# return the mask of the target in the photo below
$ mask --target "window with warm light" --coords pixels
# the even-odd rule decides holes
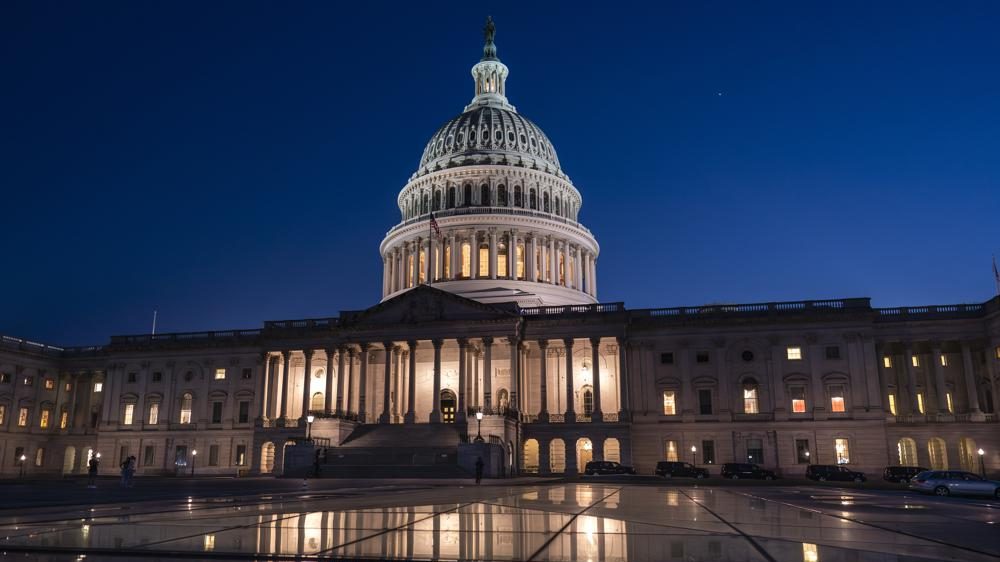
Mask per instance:
[[[460,275],[467,279],[472,276],[472,245],[464,241],[460,247],[458,259],[459,259],[461,270]]]
[[[193,396],[189,393],[185,393],[182,398],[180,413],[180,424],[191,424]]]
[[[995,357],[996,359],[1000,359],[1000,346],[996,346],[998,347],[995,347]]]
[[[33,377],[29,376],[25,376],[23,379],[23,385],[29,387],[33,386]]]
[[[6,406],[4,405],[0,405],[0,427],[4,424],[6,416]]]
[[[801,360],[802,358],[801,348],[796,346],[787,347],[786,356],[788,360]]]
[[[19,408],[17,425],[20,427],[25,427],[28,425],[29,411],[27,407]]]
[[[34,464],[37,468],[43,466],[44,456],[44,448],[40,448],[36,449]]]
[[[893,393],[888,395],[889,410],[892,415],[897,415],[896,402],[896,397]]]
[[[946,395],[947,408],[949,412],[953,414],[954,412],[954,407],[952,395],[949,391]]]
[[[134,411],[135,405],[130,403],[124,405],[123,420],[123,425],[133,425]]]
[[[40,424],[40,428],[48,428],[49,426],[51,414],[51,409],[45,408],[41,410]]]
[[[502,243],[498,245],[497,254],[497,277],[508,277],[508,246]]]
[[[923,393],[918,392],[917,395],[918,410],[920,414],[924,414],[925,413]]]
[[[102,392],[103,387],[103,383],[101,382],[95,382],[94,385],[94,393],[98,393]]]
[[[749,379],[743,383],[744,414],[755,414],[759,413],[758,400],[758,385],[754,379]]]
[[[833,385],[829,387],[831,406],[831,412],[841,413],[845,412],[845,389],[843,385]]]
[[[443,257],[443,276],[447,279],[451,279],[451,266],[450,268],[451,260],[451,245],[449,244],[444,248]]]
[[[224,368],[216,368],[215,370],[214,379],[217,380],[224,380],[226,377],[226,369]]]
[[[663,415],[676,415],[676,402],[675,400],[676,392],[672,390],[664,390],[663,393]]]
[[[677,442],[672,440],[665,441],[665,456],[667,461],[672,461],[674,462],[678,461],[678,447]]]
[[[848,439],[844,438],[837,438],[835,441],[835,452],[836,464],[848,464],[850,461],[850,455]]]
[[[818,549],[817,545],[812,543],[802,543],[803,553],[803,562],[819,562]]]
[[[72,383],[68,382],[66,382],[64,386],[64,391],[68,393],[69,392],[72,390]]]
[[[948,364],[948,359],[947,355],[941,353],[940,358],[940,363],[942,367],[947,367],[949,363]]]
[[[516,278],[521,280],[525,279],[525,247],[523,243],[519,243],[516,247]]]
[[[66,429],[68,426],[68,411],[64,408],[60,414],[60,429]]]
[[[45,390],[54,390],[55,388],[55,380],[50,378],[46,378],[43,383]]]
[[[479,247],[478,268],[479,270],[477,274],[480,277],[489,277],[489,269],[490,257],[489,246],[486,244],[481,244]]]
[[[883,359],[883,364],[884,368],[892,368],[892,360],[890,356],[884,356]]]
[[[418,284],[422,284],[426,282],[426,252],[422,247],[419,252],[419,258],[417,276],[418,280]]]
[[[244,444],[240,444],[236,446],[235,461],[235,466],[246,466],[246,454],[247,446]]]
[[[913,367],[920,367],[920,361],[919,356],[915,355],[911,355],[911,362]]]
[[[152,403],[149,407],[147,422],[150,425],[154,425],[158,424],[158,417],[159,403]]]
[[[791,398],[792,410],[793,413],[806,413],[805,387],[797,386],[789,389]]]

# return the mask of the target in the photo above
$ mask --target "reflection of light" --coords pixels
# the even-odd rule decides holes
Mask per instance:
[[[583,445],[583,449],[588,451],[592,450],[592,443],[588,440],[589,441],[585,441]]]
[[[818,550],[816,544],[808,543],[803,543],[803,562],[819,562]]]
[[[215,542],[215,534],[208,534],[204,536],[204,551],[210,551],[214,550]]]

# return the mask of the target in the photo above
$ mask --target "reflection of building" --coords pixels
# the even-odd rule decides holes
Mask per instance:
[[[730,461],[753,461],[789,474],[802,474],[804,464],[842,462],[872,472],[889,463],[976,469],[981,446],[989,469],[1000,467],[995,401],[1000,353],[1000,298],[981,305],[876,309],[863,299],[629,310],[619,303],[597,304],[596,264],[599,248],[592,234],[578,222],[583,198],[564,173],[549,138],[507,102],[507,68],[499,61],[490,35],[481,61],[473,67],[475,96],[464,112],[437,131],[426,147],[418,169],[398,195],[401,222],[388,232],[380,247],[384,270],[381,302],[368,310],[343,312],[336,318],[266,322],[262,328],[201,333],[118,336],[102,347],[62,349],[5,337],[0,348],[0,472],[14,474],[24,453],[29,472],[82,472],[90,450],[103,451],[105,470],[114,470],[125,455],[136,455],[140,473],[184,471],[215,473],[280,471],[284,444],[304,436],[307,410],[320,414],[314,434],[337,444],[359,424],[453,423],[465,429],[470,411],[484,410],[483,432],[507,448],[512,468],[523,471],[578,471],[590,457],[632,462],[649,474],[656,460],[673,459],[711,466]]]

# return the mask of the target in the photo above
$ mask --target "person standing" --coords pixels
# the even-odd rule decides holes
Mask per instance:
[[[136,470],[137,460],[135,455],[128,457],[126,466],[125,471],[125,485],[129,488],[133,486],[133,480],[134,474]]]
[[[484,464],[482,457],[481,456],[476,459],[475,468],[476,484],[479,485],[483,476]]]
[[[96,488],[96,478],[98,471],[99,464],[99,460],[96,455],[92,455],[88,463],[88,488]]]

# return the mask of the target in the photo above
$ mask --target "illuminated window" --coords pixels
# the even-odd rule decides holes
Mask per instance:
[[[102,392],[103,387],[103,383],[101,382],[96,382],[94,385],[94,393],[98,393]]]
[[[817,545],[812,543],[802,543],[803,553],[803,562],[819,562],[818,550]]]
[[[850,461],[850,455],[848,439],[844,438],[837,438],[835,441],[835,446],[836,464],[848,464]]]
[[[68,412],[64,407],[60,414],[60,429],[66,429],[68,426]]]
[[[147,424],[154,425],[158,424],[158,415],[159,403],[152,403],[149,407],[148,415],[147,420]]]
[[[756,381],[752,378],[746,380],[743,384],[744,413],[749,414],[755,414],[759,413],[758,400],[758,386]]]
[[[952,395],[950,392],[946,394],[947,408],[949,412],[953,414],[954,412],[954,407]]]
[[[65,393],[66,392],[70,392],[72,389],[72,383],[68,382],[66,382],[64,386]]]
[[[508,245],[500,243],[502,244],[498,244],[497,257],[497,277],[508,277]]]
[[[883,358],[883,362],[884,368],[892,368],[892,360],[890,356],[884,356]]]
[[[923,394],[918,392],[917,394],[918,410],[920,414],[924,414],[925,413],[924,402]]]
[[[805,413],[806,411],[805,388],[800,386],[790,388],[790,393],[793,413]]]
[[[405,280],[404,285],[408,288],[413,286],[412,284],[414,268],[414,257],[412,253],[407,256],[407,265],[405,275]]]
[[[788,347],[786,351],[788,360],[801,360],[802,358],[801,347]]]
[[[912,366],[915,367],[920,367],[920,361],[919,356],[915,355],[912,355],[911,358]]]
[[[215,546],[215,534],[206,534],[203,540],[204,540],[203,551],[213,551]]]
[[[44,429],[49,427],[51,412],[51,410],[47,408],[41,410],[40,427]]]
[[[123,425],[132,425],[133,421],[134,413],[134,409],[135,405],[130,403],[131,404],[125,404],[124,408],[123,419]]]
[[[675,391],[671,390],[663,391],[663,411],[664,415],[676,415]]]
[[[182,398],[180,413],[180,424],[191,424],[193,396],[189,393],[185,393]]]
[[[452,249],[450,244],[444,248],[443,263],[443,276],[446,278],[451,278],[451,261]]]
[[[525,279],[526,274],[525,271],[525,247],[523,243],[519,243],[516,247],[516,278],[521,280]]]
[[[916,442],[910,438],[903,438],[898,441],[897,446],[899,461],[901,466],[917,466],[917,457]]]
[[[566,286],[566,266],[564,256],[560,253],[558,260],[558,276],[559,280],[558,284],[562,286]]]
[[[845,412],[845,390],[843,385],[832,385],[830,389],[831,411],[839,413]]]
[[[28,425],[29,411],[27,407],[20,407],[18,415],[18,427],[25,427]]]
[[[426,282],[426,254],[425,250],[421,248],[419,252],[419,269],[417,273],[418,284],[422,284]]]
[[[809,439],[796,439],[795,442],[797,463],[802,464],[810,464],[810,454]]]
[[[462,243],[460,248],[461,274],[460,272],[461,277],[466,278],[471,277],[471,245],[468,243]]]
[[[678,461],[678,449],[677,442],[672,440],[665,441],[665,452],[666,460],[676,462]]]
[[[246,466],[246,444],[240,444],[236,446],[235,463],[236,466]]]
[[[226,369],[224,368],[216,368],[215,370],[214,379],[217,380],[224,380],[226,377]]]
[[[489,277],[489,267],[490,257],[489,246],[486,244],[481,244],[479,248],[479,254],[478,277]]]
[[[896,398],[894,394],[888,394],[889,409],[891,414],[895,416],[897,415],[896,402]]]
[[[5,373],[0,373],[0,384],[10,384],[12,378],[10,373],[3,372]]]
[[[6,406],[4,405],[0,405],[0,427],[4,424],[6,416]]]
[[[1000,359],[1000,346],[997,346],[995,349],[995,358]]]
[[[45,378],[47,379],[44,379],[44,386],[45,390],[54,390],[55,388],[55,383],[54,379],[49,378]]]
[[[948,358],[945,354],[941,354],[940,356],[940,360],[941,366],[945,366],[944,367],[948,366]]]
[[[24,377],[23,382],[24,386],[29,386],[27,387],[33,386],[33,377],[29,376],[25,376],[27,377]]]
[[[43,465],[44,455],[44,448],[39,448],[36,450],[34,463],[36,467],[40,467]]]

